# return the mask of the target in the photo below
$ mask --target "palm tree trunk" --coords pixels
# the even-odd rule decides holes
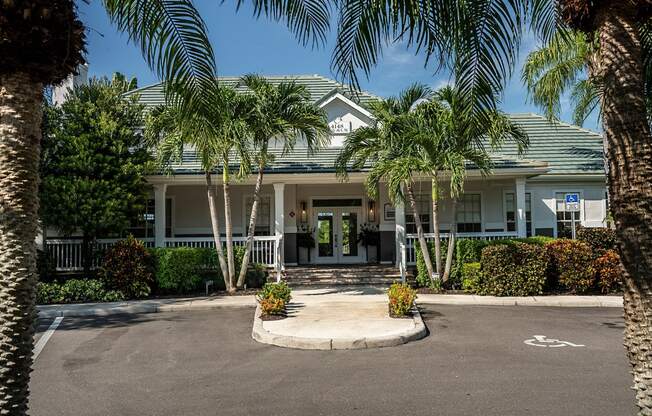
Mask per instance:
[[[419,239],[420,246],[428,274],[431,280],[433,277],[433,269],[428,247],[426,242],[420,217],[418,211],[415,198],[413,192],[411,183],[407,183],[406,187],[408,198],[412,211],[413,215],[415,219],[415,223],[417,231],[418,241]]]
[[[448,241],[446,261],[443,278],[442,279],[443,282],[447,282],[452,268],[453,257],[455,246],[457,224],[456,222],[457,198],[452,198],[452,223],[450,228]]]
[[[212,182],[211,172],[206,172],[205,177],[206,178],[207,192],[213,237],[221,272],[225,283],[226,290],[231,291],[230,281],[228,278],[228,269],[222,247],[219,224],[219,216],[217,208],[217,198],[215,190]]]
[[[233,241],[233,234],[231,212],[231,205],[229,177],[228,159],[225,159],[225,162],[223,170],[223,193],[224,197],[225,219],[226,242],[228,269],[228,273],[230,284],[230,288],[229,292],[232,293],[236,291],[235,278],[234,256]]]
[[[255,234],[255,228],[257,217],[257,211],[259,203],[263,179],[264,163],[261,162],[258,167],[258,173],[254,193],[248,228],[247,241],[246,239],[245,251],[237,282],[237,287],[240,288],[244,285],[246,274],[249,263],[249,259],[253,243],[253,239]]]
[[[439,278],[441,278],[442,263],[441,254],[441,240],[439,226],[439,210],[438,212],[439,204],[439,189],[438,176],[436,171],[432,180],[432,207],[433,229],[435,245],[435,250],[436,272]]]
[[[0,74],[0,303],[2,307],[0,314],[0,358],[2,362],[0,374],[0,414],[23,415],[27,413],[29,389],[28,385],[31,371],[34,327],[36,316],[35,304],[36,268],[36,247],[35,242],[38,224],[38,173],[40,150],[43,86],[40,82],[33,81],[29,75],[21,73]]]
[[[637,404],[640,409],[639,415],[652,415],[652,180],[652,138],[646,114],[643,77],[644,73],[640,39],[637,27],[638,7],[637,2],[601,2],[596,13],[596,23],[599,36],[600,64],[598,72],[604,86],[602,100],[603,124],[607,153],[610,206],[616,225],[617,238],[623,266],[624,314],[626,326],[624,342],[632,368]]]

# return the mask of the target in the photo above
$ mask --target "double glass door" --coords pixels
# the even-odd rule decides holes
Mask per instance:
[[[363,261],[362,252],[358,244],[358,235],[361,218],[361,208],[357,207],[345,207],[329,208],[319,207],[315,209],[315,216],[317,248],[317,252],[316,261],[322,263],[353,263]]]

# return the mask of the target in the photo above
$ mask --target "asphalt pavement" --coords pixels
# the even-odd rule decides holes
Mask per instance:
[[[38,356],[32,373],[30,414],[35,415],[466,415],[539,415],[618,416],[635,414],[634,397],[622,342],[622,311],[615,308],[556,308],[550,307],[422,305],[421,312],[429,331],[427,338],[397,347],[346,351],[303,351],[260,344],[251,339],[253,307],[227,308],[205,311],[77,318],[64,317]],[[39,320],[37,340],[50,327],[53,318]]]

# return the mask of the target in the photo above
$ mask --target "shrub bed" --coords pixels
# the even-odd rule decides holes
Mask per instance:
[[[286,305],[291,301],[291,288],[284,282],[280,282],[276,283],[266,283],[257,294],[256,298],[260,305],[261,313],[262,317],[267,317],[285,315],[286,309]]]
[[[127,298],[134,299],[143,298],[150,295],[154,281],[154,259],[144,246],[142,242],[130,236],[126,239],[119,241],[107,250],[99,274],[109,288],[121,291]]]
[[[603,255],[608,250],[615,250],[616,246],[616,239],[615,230],[608,228],[590,228],[580,227],[577,232],[577,239],[584,242],[589,245],[596,255],[599,256]]]
[[[465,292],[470,293],[477,293],[481,279],[481,262],[464,263],[461,268],[462,280],[462,288]]]
[[[481,262],[481,272],[476,289],[477,293],[484,295],[509,296],[528,296],[541,294],[546,281],[546,270],[548,266],[548,259],[545,248],[540,245],[516,242],[512,244],[501,244],[491,245],[482,249]]]
[[[416,291],[407,284],[395,282],[390,286],[388,291],[389,311],[391,317],[402,317],[408,314],[414,305],[417,296]]]
[[[615,291],[620,287],[622,280],[622,270],[619,255],[613,250],[607,250],[603,255],[594,260],[593,266],[596,274],[596,279],[600,288],[602,293],[609,293]]]
[[[126,298],[122,292],[114,290],[108,290],[102,280],[94,279],[70,279],[63,283],[53,282],[49,283],[39,282],[37,285],[37,304],[44,304],[73,303],[96,302],[104,302],[121,301]]]
[[[588,291],[593,285],[595,281],[595,272],[593,266],[593,253],[590,246],[583,241],[566,239],[559,239],[546,244],[546,248],[550,258],[550,267],[549,274],[552,278],[550,284],[554,286],[556,278],[561,286],[575,292],[580,293]]]

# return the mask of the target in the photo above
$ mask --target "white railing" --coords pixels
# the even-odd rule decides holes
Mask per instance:
[[[274,236],[255,236],[253,243],[250,258],[250,262],[257,263],[270,267],[276,266],[277,260],[278,237]],[[215,248],[213,237],[178,237],[176,238],[170,238],[166,239],[166,246],[171,248],[178,247]],[[234,246],[244,246],[246,242],[246,237],[234,237],[233,242]],[[225,245],[225,239],[221,238],[223,245]]]
[[[83,266],[82,253],[82,239],[47,239],[47,249],[50,260],[54,262],[53,267],[58,271],[73,271],[82,270]],[[94,250],[98,255],[93,258],[91,264],[93,268],[98,267],[98,256],[105,250],[120,240],[118,239],[97,239]],[[142,239],[146,247],[154,247],[154,239]]]
[[[82,270],[83,266],[82,255],[82,239],[47,239],[47,249],[55,270],[65,272]],[[268,267],[276,267],[278,255],[277,250],[279,246],[277,236],[255,236],[250,257],[250,262],[262,264]],[[188,237],[186,238],[166,238],[165,246],[170,248],[179,247],[215,248],[213,237]],[[99,254],[120,240],[118,239],[97,239],[94,251]],[[234,237],[234,246],[244,246],[246,242],[246,237]],[[147,247],[154,247],[154,239],[141,239]],[[92,268],[98,267],[98,255],[92,261]]]
[[[518,234],[515,232],[484,232],[480,233],[456,233],[455,238],[458,240],[466,239],[481,240],[496,240],[518,238]],[[406,260],[408,265],[412,265],[416,264],[416,251],[419,250],[419,243],[417,234],[406,234]],[[434,241],[434,234],[430,233],[424,235],[427,242]],[[448,233],[441,233],[440,236],[443,241],[447,241],[449,237]]]

